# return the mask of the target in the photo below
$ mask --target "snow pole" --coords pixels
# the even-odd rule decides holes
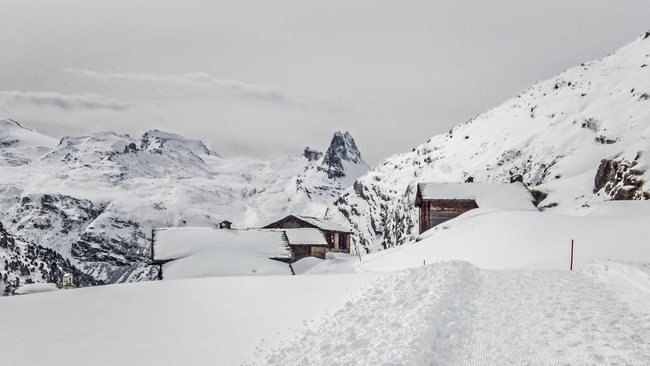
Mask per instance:
[[[574,239],[572,239],[571,242],[571,246],[570,263],[570,271],[574,270],[573,269],[574,250]]]

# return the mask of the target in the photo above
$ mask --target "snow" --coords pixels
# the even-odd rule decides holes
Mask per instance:
[[[305,228],[298,228],[296,229],[289,229],[283,230],[286,234],[289,244],[294,245],[328,245],[327,241],[323,233],[319,229]]]
[[[339,179],[330,179],[325,171],[320,170],[323,159],[311,161],[301,154],[262,160],[243,157],[223,158],[200,142],[171,133],[153,130],[138,137],[110,132],[98,132],[88,136],[65,137],[59,141],[24,128],[9,120],[0,123],[0,220],[10,233],[32,244],[55,250],[81,271],[107,282],[137,281],[150,278],[149,253],[151,230],[157,227],[183,227],[212,226],[224,220],[231,221],[239,229],[259,227],[291,212],[306,216],[324,218],[331,204],[347,186]],[[355,179],[368,169],[366,164],[361,161],[350,165],[345,178]],[[50,198],[56,205],[44,204]],[[19,142],[13,142],[19,133]]]
[[[19,166],[28,164],[42,155],[58,144],[58,140],[38,133],[30,129],[24,127],[17,122],[10,119],[0,119],[0,166]]]
[[[322,264],[324,260],[319,258],[313,257],[306,257],[292,263],[292,267],[296,275],[299,275],[309,273],[310,270]]]
[[[248,275],[267,275],[290,274],[290,267],[285,263],[270,258],[291,258],[283,232],[266,230],[235,230],[204,228],[166,228],[156,230],[156,238],[154,246],[154,260],[159,261],[171,260],[163,265],[163,279],[173,279],[199,277]]]
[[[630,186],[634,180],[639,188],[634,198],[643,200],[643,191],[648,198],[650,175],[648,167],[650,127],[650,99],[640,98],[645,93],[650,93],[650,67],[641,67],[650,64],[650,39],[639,38],[600,60],[588,62],[533,85],[512,98],[464,123],[460,123],[447,133],[436,136],[406,152],[388,158],[361,177],[338,199],[336,207],[357,231],[360,244],[372,252],[411,241],[418,235],[416,210],[412,205],[418,182],[464,182],[471,177],[475,183],[503,183],[520,176],[529,187],[548,194],[540,205],[556,211],[580,210],[583,205],[592,205],[612,198],[620,186]],[[618,174],[614,171],[608,181],[614,189],[609,191],[607,186],[594,190],[595,177],[603,159],[613,159],[620,164]]]
[[[131,265],[145,261],[148,230],[157,225],[212,225],[226,218],[244,228],[295,211],[316,226],[331,224],[311,216],[330,217],[336,223],[349,222],[370,250],[407,242],[402,246],[366,255],[328,254],[325,262],[309,257],[295,263],[296,276],[254,276],[261,274],[290,274],[288,265],[267,258],[287,254],[282,230],[231,231],[206,228],[177,228],[159,231],[160,258],[174,259],[164,265],[165,281],[115,285],[0,298],[0,357],[4,365],[39,365],[53,362],[72,365],[191,364],[361,365],[650,364],[650,206],[647,201],[607,202],[614,192],[595,188],[594,179],[602,159],[613,159],[618,165],[608,184],[647,193],[650,119],[647,103],[650,41],[639,39],[604,59],[577,67],[523,91],[519,96],[415,148],[412,152],[391,157],[343,191],[342,180],[327,180],[319,162],[296,156],[261,162],[248,159],[222,159],[197,142],[153,130],[140,144],[144,151],[124,152],[136,139],[109,133],[65,139],[47,157],[32,159],[42,150],[4,150],[2,220],[24,240],[45,240],[82,266],[69,247],[81,237],[92,239],[90,258],[131,259],[111,265],[126,268],[120,276],[143,271]],[[542,203],[548,209],[537,213],[518,192],[502,199],[492,187],[471,194],[481,206],[416,237],[413,230],[417,225],[413,200],[418,183],[430,181],[462,182],[471,177],[477,182],[507,182],[516,175],[548,196]],[[61,196],[42,204],[46,193],[67,193],[93,202]],[[50,237],[23,223],[48,223]],[[568,271],[571,240],[575,240],[575,271]],[[468,197],[455,184],[450,196]]]
[[[315,331],[306,331],[286,342],[272,354],[257,364],[282,365],[490,365],[549,364],[553,365],[622,364],[642,365],[650,362],[650,317],[641,317],[606,288],[592,281],[585,275],[569,271],[511,270],[481,270],[465,262],[447,262],[391,273],[382,279],[384,283],[367,288],[361,297],[348,303]]]
[[[638,202],[605,202],[565,214],[555,211],[475,209],[422,234],[420,241],[362,256],[330,252],[325,260],[305,258],[293,264],[297,276],[229,276],[115,285],[0,299],[0,352],[9,364],[40,365],[56,351],[60,361],[71,365],[98,364],[179,364],[191,359],[193,364],[289,365],[435,365],[568,364],[575,365],[608,364],[644,365],[650,363],[650,253],[647,249],[649,204]],[[200,228],[160,230],[170,256],[203,253],[202,248],[218,248],[207,238],[242,235],[236,231]],[[568,270],[570,238],[576,238],[576,269],[572,272]],[[282,234],[282,230],[249,230],[243,237],[257,237],[261,233]],[[215,253],[206,256],[206,262],[219,261]]]
[[[346,302],[379,277],[377,274],[355,275],[238,277],[205,278],[112,285],[11,297],[0,298],[0,351],[2,364],[23,366],[48,364],[77,365],[185,365],[241,365],[257,357],[261,358],[286,338],[300,331],[316,328]]]
[[[535,268],[544,269],[568,269],[571,239],[575,241],[574,266],[578,268],[597,260],[628,260],[633,259],[650,262],[647,239],[650,235],[650,227],[646,224],[650,219],[650,203],[641,201],[631,202],[614,202],[598,204],[583,212],[584,216],[562,214],[553,212],[509,211],[486,209],[475,209],[444,223],[424,233],[419,241],[367,256],[360,266],[366,270],[397,270],[445,260],[465,260],[485,269]],[[617,215],[623,209],[619,203],[628,211],[628,215]]]
[[[535,210],[534,199],[526,187],[520,182],[508,184],[490,183],[423,183],[417,184],[423,199],[454,199],[475,200],[477,204],[480,208],[495,208],[513,210]]]
[[[16,289],[15,294],[22,295],[37,293],[55,291],[59,290],[55,283],[33,283],[29,284],[23,285]]]

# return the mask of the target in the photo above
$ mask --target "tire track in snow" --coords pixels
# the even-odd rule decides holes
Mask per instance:
[[[650,322],[632,311],[603,286],[597,284],[583,274],[558,271],[534,271],[514,270],[510,271],[481,271],[481,293],[476,304],[477,314],[473,347],[482,351],[473,353],[475,358],[466,363],[474,365],[591,365],[595,364],[642,365],[650,364]]]

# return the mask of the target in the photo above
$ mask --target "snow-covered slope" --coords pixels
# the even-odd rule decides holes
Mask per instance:
[[[568,270],[570,265],[570,255],[571,241],[574,240],[574,268],[582,268],[595,261],[609,260],[650,262],[650,227],[644,224],[650,220],[650,206],[647,202],[631,201],[625,202],[605,202],[577,211],[570,215],[553,212],[481,209],[470,211],[430,230],[419,236],[417,241],[366,256],[360,266],[363,270],[376,271],[397,270],[415,267],[428,263],[451,260],[463,260],[485,269],[548,269]]]
[[[22,242],[51,249],[69,261],[71,265],[95,279],[111,283],[146,279],[152,276],[149,266],[151,230],[156,227],[198,226],[213,227],[226,218],[239,228],[257,227],[290,213],[322,217],[347,185],[368,170],[349,133],[336,133],[327,154],[308,148],[301,154],[264,161],[242,158],[224,159],[200,142],[171,133],[153,130],[138,138],[109,132],[99,132],[89,136],[65,137],[57,144],[54,140],[23,128],[13,121],[5,121],[0,124],[0,141],[8,141],[0,147],[0,155],[14,157],[14,163],[0,164],[0,219],[9,234]],[[331,175],[329,167],[335,167],[337,174]]]
[[[337,202],[337,207],[361,235],[360,242],[368,251],[400,244],[415,237],[417,224],[413,205],[416,183],[421,182],[507,182],[521,180],[532,188],[542,207],[569,210],[604,200],[619,199],[650,199],[648,163],[650,155],[650,38],[645,35],[601,60],[585,63],[548,80],[537,83],[517,96],[442,135],[438,135],[409,152],[391,157],[362,177]]]
[[[16,121],[9,119],[0,119],[0,166],[16,166],[28,164],[33,160],[48,152],[53,147],[58,143],[55,139],[43,135],[22,126]]]

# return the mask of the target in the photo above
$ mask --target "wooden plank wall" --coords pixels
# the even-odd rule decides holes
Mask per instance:
[[[472,209],[478,208],[478,206],[474,200],[424,200],[420,209],[420,233],[421,233],[444,222],[452,219]]]

